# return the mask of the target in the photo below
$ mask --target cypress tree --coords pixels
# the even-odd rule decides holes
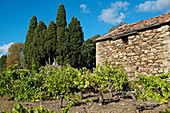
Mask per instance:
[[[83,61],[82,59],[83,65],[82,66],[87,68],[90,69],[94,68],[96,65],[96,45],[95,40],[99,37],[101,36],[98,34],[88,39],[83,43],[82,48],[82,55]]]
[[[47,53],[48,60],[48,64],[51,64],[53,61],[55,63],[56,54],[57,44],[57,31],[56,24],[52,21],[51,21],[48,27],[47,32],[45,46]]]
[[[46,38],[45,40],[46,32],[46,30],[47,28],[43,21],[39,21],[39,23],[36,29],[35,29],[33,42],[33,46],[34,52],[32,62],[33,60],[33,64],[37,67],[35,68],[39,68],[41,66],[45,66],[46,62],[46,50],[44,45],[45,45]]]
[[[7,70],[6,69],[6,60],[7,56],[6,55],[2,55],[0,59],[0,72]]]
[[[57,14],[56,22],[57,28],[57,50],[56,48],[57,55],[56,59],[58,64],[63,65],[65,61],[65,59],[67,52],[66,42],[67,40],[67,28],[66,24],[67,26],[66,18],[66,14],[65,9],[63,4],[61,4],[58,9]]]
[[[68,63],[72,66],[76,68],[81,66],[82,61],[81,50],[82,45],[84,41],[84,35],[82,29],[82,27],[80,25],[80,21],[77,20],[77,18],[72,17],[72,19],[69,25],[69,29],[68,34],[69,40],[68,38],[69,42],[69,52],[67,57]]]
[[[24,44],[24,52],[23,50],[24,54],[24,59],[26,66],[26,67],[30,69],[32,66],[32,60],[33,48],[32,44],[33,46],[32,42],[33,44],[33,39],[35,30],[37,26],[37,20],[36,16],[33,16],[30,21],[29,28],[27,32],[26,39],[26,40]]]

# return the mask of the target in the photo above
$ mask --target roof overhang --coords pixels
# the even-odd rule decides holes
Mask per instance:
[[[149,29],[162,26],[163,25],[170,25],[170,20],[167,21],[163,23],[161,23],[154,25],[141,28],[126,32],[118,34],[119,35],[115,35],[113,36],[109,35],[104,38],[97,40],[95,41],[98,42],[108,40],[115,40],[119,38],[128,36],[132,35],[136,35],[139,31],[143,31]]]

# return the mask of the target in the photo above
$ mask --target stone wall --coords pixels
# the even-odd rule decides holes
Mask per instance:
[[[127,72],[130,79],[136,79],[137,76],[136,73],[140,73],[141,74],[150,76],[152,75],[156,75],[162,73],[167,73],[170,69],[170,26],[168,25],[164,25],[156,28],[146,29],[148,30],[139,31],[135,34],[130,36],[122,37],[118,39],[110,40],[100,41],[96,43],[96,64],[100,64],[102,66],[104,65],[104,61],[106,57],[112,66],[119,63],[124,69]]]

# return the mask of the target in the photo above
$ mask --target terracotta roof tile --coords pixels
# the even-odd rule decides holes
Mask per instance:
[[[165,13],[167,14],[163,14],[159,16],[155,17],[145,20],[140,21],[135,23],[130,24],[126,24],[120,27],[119,28],[112,31],[102,36],[95,40],[97,41],[102,40],[113,37],[114,36],[116,36],[123,33],[128,33],[128,32],[137,30],[142,29],[149,27],[150,27],[162,24],[168,22],[170,22],[170,13]]]

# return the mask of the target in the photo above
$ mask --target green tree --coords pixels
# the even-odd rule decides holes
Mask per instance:
[[[6,60],[7,56],[6,55],[2,55],[0,59],[0,72],[4,71],[5,69],[6,71]]]
[[[82,48],[82,52],[83,60],[82,59],[83,63],[83,67],[88,67],[86,68],[91,69],[95,67],[96,65],[96,45],[95,40],[99,37],[101,36],[98,34],[86,40],[83,44]]]
[[[7,67],[12,66],[10,65],[18,64],[19,68],[23,68],[21,67],[21,63],[20,59],[23,52],[24,46],[24,44],[22,43],[15,43],[13,44],[9,47],[8,52],[9,53],[6,60]]]
[[[67,28],[66,15],[65,8],[63,4],[61,4],[58,9],[57,14],[56,22],[57,28],[57,50],[56,48],[57,55],[56,59],[58,64],[61,65],[63,65],[64,64],[67,52],[67,44],[66,46],[67,42],[66,44],[67,40]]]
[[[67,57],[67,61],[71,66],[77,68],[75,67],[80,67],[82,62],[81,49],[82,45],[84,41],[84,35],[82,29],[82,27],[80,25],[80,21],[78,21],[76,17],[74,18],[73,16],[72,19],[69,25],[68,37],[69,47],[69,51]]]
[[[51,21],[48,27],[47,32],[45,45],[46,51],[47,49],[48,64],[51,64],[53,60],[54,64],[55,63],[55,59],[57,54],[56,52],[57,48],[57,29],[56,24],[52,21]]]
[[[24,60],[27,68],[31,69],[32,65],[32,55],[34,51],[33,48],[33,39],[35,30],[37,26],[37,20],[36,16],[33,16],[31,20],[30,21],[29,28],[27,32],[26,39],[24,45],[24,52],[23,50],[24,54]]]
[[[46,50],[44,44],[45,46],[46,38],[45,40],[46,34],[46,30],[47,28],[43,21],[39,21],[39,23],[36,29],[35,29],[33,41],[33,49],[34,51],[32,55],[33,56],[32,60],[32,64],[38,68],[41,66],[45,66],[46,64]]]

